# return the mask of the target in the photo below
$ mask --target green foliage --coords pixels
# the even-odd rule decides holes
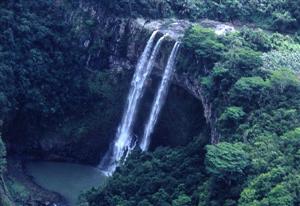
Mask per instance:
[[[278,12],[274,11],[276,12],[272,13],[273,20],[272,24],[276,30],[283,31],[288,30],[292,28],[296,25],[297,21],[296,18],[293,17],[290,12],[287,11],[283,12]]]
[[[210,181],[207,181],[205,182],[199,186],[199,197],[198,206],[205,206],[209,204],[210,196],[209,198],[210,193],[209,188],[210,190],[209,185],[210,187],[209,182]]]
[[[206,6],[209,13],[207,13],[208,17],[212,18],[225,19],[225,21],[238,19],[239,21],[253,22],[264,27],[269,28],[276,29],[280,31],[284,31],[286,29],[295,29],[298,25],[299,22],[297,22],[299,19],[293,11],[293,7],[290,5],[292,1],[271,0],[259,1],[235,0],[217,1],[213,0],[208,2]]]
[[[240,125],[244,118],[245,118],[246,114],[241,107],[236,107],[232,106],[234,107],[228,107],[223,113],[218,120],[218,127],[222,130],[227,130],[227,133],[229,133],[233,130]],[[226,131],[222,131],[225,133],[226,133]]]
[[[198,78],[205,97],[212,106],[216,120],[217,130],[221,137],[221,143],[207,146],[207,152],[205,158],[198,162],[200,168],[193,168],[189,160],[193,159],[193,155],[183,161],[181,155],[174,153],[178,149],[168,149],[168,155],[161,150],[157,150],[153,153],[154,157],[132,155],[124,167],[119,168],[109,184],[104,188],[86,195],[86,201],[93,205],[101,204],[106,205],[200,205],[243,205],[247,206],[262,205],[299,205],[299,188],[298,177],[300,156],[299,145],[299,132],[297,128],[300,122],[300,102],[299,79],[295,72],[290,71],[291,66],[286,69],[275,65],[273,69],[264,69],[265,60],[261,52],[290,52],[291,56],[296,55],[298,45],[290,37],[277,34],[270,34],[263,31],[244,28],[239,32],[216,38],[212,31],[195,26],[188,30],[183,40],[182,54],[179,67],[181,72]],[[199,174],[198,179],[186,179],[182,181],[181,176],[185,174],[185,170],[178,171],[173,169],[182,167],[169,162],[184,163],[189,170],[189,174]],[[160,182],[169,177],[171,184],[167,184]],[[183,147],[186,153],[190,153],[190,146]],[[228,5],[235,5],[234,2],[228,1]],[[275,60],[268,60],[276,65]],[[151,174],[151,179],[144,178]],[[292,59],[287,65],[294,63]],[[194,188],[189,190],[187,185]],[[294,183],[291,179],[298,179]],[[160,166],[163,161],[165,166]],[[200,147],[198,153],[202,152]]]
[[[213,30],[208,29],[200,27],[201,26],[193,26],[187,31],[185,36],[183,40],[186,47],[191,50],[195,51],[196,57],[199,62],[200,63],[206,65],[204,64],[210,65],[214,63],[219,60],[225,48],[223,44],[219,42],[216,35]]]
[[[293,168],[298,169],[299,169],[299,161],[300,161],[299,157],[300,134],[300,129],[298,128],[295,129],[280,136],[277,142],[278,148],[282,153],[288,155],[284,158],[282,158],[286,161],[286,165],[288,165]]]
[[[172,201],[172,206],[190,206],[192,205],[192,201],[190,197],[184,194],[180,195],[179,194],[178,198]]]
[[[260,105],[258,105],[261,101],[265,92],[264,92],[269,86],[268,82],[264,81],[261,77],[243,77],[237,81],[234,85],[230,91],[229,95],[232,102],[237,105],[242,106],[243,106],[247,112],[251,109],[256,108]]]
[[[241,72],[247,72],[247,70],[250,70],[261,66],[262,65],[262,61],[260,57],[260,53],[254,51],[246,47],[244,48],[235,48],[230,50],[225,56],[225,57],[227,60],[227,66],[230,68],[237,70]]]
[[[2,140],[1,135],[0,137],[0,176],[3,175],[3,174],[6,169],[6,148]]]
[[[163,205],[167,206],[174,205],[195,205],[197,200],[196,192],[201,181],[203,181],[204,175],[203,173],[204,169],[201,163],[204,153],[198,150],[203,147],[205,143],[203,137],[196,139],[185,147],[179,148],[157,148],[154,152],[148,153],[141,153],[137,150],[129,157],[124,166],[120,167],[109,181],[106,187],[90,192],[85,195],[86,200],[91,206],[128,205],[132,206],[139,205]]]
[[[82,205],[99,206],[149,206],[153,205],[170,206],[212,205],[268,206],[300,205],[300,179],[299,175],[300,155],[300,82],[297,73],[299,69],[299,38],[245,27],[239,31],[223,36],[216,36],[212,30],[193,25],[186,33],[183,39],[182,49],[178,71],[198,80],[206,106],[211,107],[212,113],[205,111],[209,120],[215,122],[217,127],[212,129],[219,134],[221,143],[207,146],[205,151],[204,146],[208,137],[197,138],[185,146],[174,148],[158,148],[152,152],[142,154],[136,150],[129,158],[125,165],[120,167],[105,187],[91,190],[82,196]],[[104,146],[116,126],[127,89],[128,77],[122,73],[112,74],[106,71],[111,53],[110,47],[113,30],[96,33],[95,29],[99,23],[86,12],[79,13],[80,19],[74,24],[64,21],[66,9],[57,1],[11,1],[0,2],[0,120],[4,122],[5,137],[18,137],[25,142],[27,137],[34,139],[40,137],[44,132],[59,128],[63,131],[59,136],[72,136],[74,141],[92,131],[99,135]],[[141,17],[148,18],[175,17],[192,19],[207,18],[226,21],[254,23],[258,27],[292,33],[299,29],[300,21],[300,0],[213,0],[209,1],[203,0],[107,0],[99,1],[89,0],[98,6],[105,15],[115,15],[119,17]],[[5,145],[0,141],[0,175],[5,171]],[[92,58],[93,64],[100,67],[101,71],[93,71],[93,65],[87,64],[87,58],[100,51],[101,62]],[[190,134],[177,128],[172,131],[177,138],[188,139]],[[169,128],[185,124],[196,124],[183,115],[182,122],[169,124]],[[12,184],[12,188],[23,197],[27,195],[21,185]],[[86,36],[93,38],[87,48],[81,47]],[[71,7],[79,3],[76,1],[71,3]],[[178,103],[171,102],[174,109]]]
[[[213,0],[209,1],[201,0],[177,0],[173,1],[165,0],[158,1],[152,0],[136,0],[130,1],[126,0],[118,1],[109,1],[101,1],[100,5],[111,13],[118,14],[125,16],[129,16],[136,17],[140,16],[152,18],[162,18],[175,16],[181,18],[197,19],[202,18],[208,18],[223,21],[234,21],[238,20],[244,22],[253,22],[265,28],[281,31],[290,30],[295,30],[299,25],[299,16],[300,10],[298,4],[300,2],[293,0],[269,0],[259,1],[237,0],[229,0],[221,1]]]
[[[239,205],[244,206],[253,205],[270,205],[283,206],[287,205],[288,206],[292,206],[297,204],[293,196],[293,191],[289,187],[290,182],[283,181],[286,174],[286,172],[280,168],[274,169],[267,173],[262,174],[252,181],[251,185],[246,189],[242,192],[241,197],[239,201]]]
[[[198,5],[200,2],[193,0],[176,0],[172,1],[164,0],[156,1],[158,0],[132,0],[134,1],[124,0],[119,1],[113,0],[104,0],[106,1],[101,1],[100,5],[107,11],[116,15],[119,15],[135,17],[139,17],[141,16],[151,18],[163,18],[167,17],[176,16],[180,18],[187,18],[196,19],[199,15],[200,10]]]
[[[13,204],[9,199],[7,196],[3,195],[1,195],[0,200],[0,204],[4,206],[12,206]]]
[[[231,142],[207,146],[206,163],[207,170],[211,175],[210,181],[200,186],[199,189],[202,193],[199,199],[199,205],[236,205],[239,198],[239,205],[297,205],[299,201],[296,197],[298,189],[293,189],[290,184],[289,178],[297,178],[299,155],[299,146],[298,129],[293,129],[298,127],[300,119],[299,78],[294,70],[298,64],[297,54],[299,45],[293,41],[290,37],[277,34],[269,34],[260,30],[254,31],[243,27],[241,32],[228,35],[220,39],[225,45],[229,45],[212,70],[207,73],[198,73],[201,85],[205,90],[205,95],[213,105],[217,120],[217,129],[223,141]],[[269,65],[274,65],[272,69],[266,69],[266,56],[273,53],[290,54],[280,58],[268,58]],[[239,147],[240,143],[232,143],[243,141],[243,147]],[[261,52],[268,52],[261,57]],[[285,171],[292,171],[288,176]],[[281,65],[275,62],[283,61]],[[286,69],[281,68],[286,64]],[[240,168],[239,172],[235,170]]]
[[[37,121],[31,117],[38,117],[42,124],[43,120],[47,119],[48,123],[57,119],[63,113],[72,113],[78,109],[80,105],[85,103],[82,98],[75,99],[74,96],[80,96],[80,93],[85,92],[86,88],[80,86],[84,79],[86,72],[80,68],[80,56],[82,51],[79,48],[75,51],[72,41],[74,40],[69,26],[65,25],[61,20],[63,13],[55,11],[54,7],[50,1],[39,1],[34,3],[32,2],[22,4],[21,2],[9,3],[1,2],[1,7],[2,11],[0,16],[1,26],[1,49],[0,53],[1,65],[1,89],[1,104],[5,106],[4,111],[10,111],[17,108],[20,115],[24,115],[32,123]],[[13,10],[19,10],[23,12],[18,15],[12,15]],[[44,15],[49,12],[52,15]],[[13,80],[14,84],[8,84]],[[47,10],[40,9],[47,8]],[[67,105],[66,102],[71,103]],[[28,113],[32,115],[25,115]]]
[[[298,77],[291,71],[286,69],[283,69],[279,70],[272,72],[272,74],[270,78],[270,81],[273,87],[274,88],[278,90],[282,93],[285,91],[289,90],[287,89],[295,88],[296,90],[300,88],[300,81]]]
[[[8,188],[10,195],[15,198],[13,199],[17,199],[21,202],[22,201],[26,201],[29,197],[29,192],[25,186],[21,183],[12,178],[13,179],[9,179],[6,184]]]
[[[18,0],[11,2],[1,2],[0,23],[0,120],[3,124],[3,138],[23,144],[28,145],[29,151],[20,152],[24,153],[41,152],[38,144],[31,145],[32,142],[38,142],[42,139],[50,139],[56,136],[69,142],[68,137],[78,141],[87,136],[94,141],[102,142],[101,146],[88,142],[83,143],[94,145],[100,151],[108,145],[123,105],[123,101],[128,84],[129,74],[118,73],[114,75],[110,72],[107,64],[109,45],[106,43],[110,37],[110,31],[106,31],[100,34],[95,34],[95,27],[99,27],[99,23],[86,12],[73,8],[76,2],[57,2],[40,0],[27,2]],[[80,158],[87,159],[90,154],[85,151],[80,151],[76,149]],[[72,21],[67,20],[68,9],[74,9]],[[63,155],[73,155],[71,150],[61,148]],[[96,139],[91,137],[92,132],[102,138]],[[85,46],[85,39],[90,39],[89,46]],[[101,60],[96,56],[101,56]],[[99,153],[94,155],[99,157]]]
[[[299,191],[297,170],[300,168],[296,165],[298,161],[297,151],[299,150],[299,130],[297,127],[296,129],[286,133],[279,137],[273,135],[257,138],[256,142],[251,147],[250,154],[252,161],[253,172],[257,174],[256,178],[251,178],[248,185],[241,194],[241,197],[239,201],[240,205],[250,205],[254,204],[261,205],[296,205],[300,202],[297,196],[297,191]]]
[[[276,187],[271,190],[268,196],[267,202],[268,200],[269,205],[280,206],[292,206],[294,205],[293,198],[291,194],[286,187],[286,185],[282,184],[278,184],[280,185],[276,185]]]
[[[237,21],[251,23],[255,23],[264,28],[275,30],[283,32],[287,30],[295,31],[299,28],[300,20],[299,16],[300,10],[298,0],[267,0],[259,1],[255,0],[251,1],[247,0],[226,0],[222,1],[214,0],[206,1],[208,0],[159,0],[161,1],[153,0],[123,0],[119,1],[113,0],[114,1],[104,0],[106,1],[101,1],[100,6],[110,13],[117,15],[136,17],[160,18],[172,17],[194,19],[207,18],[222,21]]]
[[[262,55],[263,63],[263,69],[270,70],[276,70],[282,68],[289,69],[294,72],[298,73],[300,69],[300,51],[296,52],[284,51],[272,51],[270,52]]]
[[[272,48],[272,42],[269,34],[265,32],[261,29],[255,29],[246,27],[242,27],[240,34],[246,42],[248,42],[250,48],[252,48],[252,49],[264,52],[270,51]]]
[[[228,178],[233,179],[237,177],[236,175],[243,174],[245,169],[249,166],[250,162],[247,153],[244,149],[244,145],[240,144],[241,143],[236,144],[232,144],[223,142],[225,143],[220,143],[216,145],[207,145],[206,163],[206,167],[209,172],[216,176],[220,178]]]
[[[229,109],[228,107],[222,115],[221,114],[220,121],[240,121],[245,115],[245,114],[242,108],[238,107],[229,107]]]

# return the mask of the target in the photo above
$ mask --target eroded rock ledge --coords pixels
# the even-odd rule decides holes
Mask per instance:
[[[81,1],[79,9],[90,14],[90,16],[97,20],[98,24],[95,31],[93,31],[94,35],[83,35],[82,40],[82,46],[86,47],[90,47],[96,34],[100,32],[108,32],[112,35],[109,41],[109,56],[107,60],[108,66],[111,71],[118,72],[125,70],[129,70],[133,69],[136,62],[145,45],[150,34],[155,30],[159,30],[161,34],[168,34],[170,37],[169,42],[180,41],[186,31],[191,25],[198,24],[204,27],[212,28],[218,36],[225,33],[234,31],[236,29],[233,25],[205,19],[198,22],[192,22],[185,20],[170,19],[154,20],[148,20],[141,18],[135,19],[131,19],[105,16],[105,12],[91,4]],[[215,128],[215,119],[213,109],[211,104],[205,96],[203,92],[203,88],[199,85],[198,80],[191,76],[175,74],[173,81],[173,83],[185,89],[192,95],[201,101],[204,109],[207,122],[211,128],[211,142],[214,143],[218,142],[219,138],[218,134]],[[87,57],[87,67],[92,68],[97,68],[99,63],[103,61],[101,51],[94,53],[89,53]],[[161,52],[160,57],[156,66],[155,74],[160,76],[163,70],[169,50],[164,52]],[[69,19],[71,23],[73,18],[78,20],[78,17],[74,18],[77,12],[73,12]]]

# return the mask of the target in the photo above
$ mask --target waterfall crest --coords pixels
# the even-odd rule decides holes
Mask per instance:
[[[173,75],[175,69],[176,57],[178,52],[179,46],[179,42],[176,42],[169,57],[163,76],[163,77],[156,95],[155,98],[151,111],[150,116],[146,124],[143,137],[141,142],[140,145],[139,145],[142,151],[147,151],[149,147],[150,141],[150,137],[153,132],[156,123],[161,109],[165,101],[170,83],[170,81]]]
[[[121,160],[126,158],[132,149],[133,150],[136,145],[137,140],[135,140],[132,133],[132,129],[135,119],[139,104],[142,96],[143,96],[145,84],[147,79],[151,73],[156,58],[158,54],[160,48],[163,41],[166,36],[161,37],[157,42],[152,52],[151,52],[154,42],[156,35],[159,31],[155,31],[151,36],[140,58],[136,67],[135,73],[131,83],[131,86],[127,100],[127,103],[123,115],[122,120],[118,128],[115,139],[109,150],[104,157],[101,162],[99,166],[107,175],[111,175],[115,170]]]

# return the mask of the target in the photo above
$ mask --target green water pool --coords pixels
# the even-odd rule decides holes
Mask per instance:
[[[78,200],[79,195],[84,191],[88,190],[94,187],[99,187],[105,184],[106,176],[98,169],[94,167],[83,165],[67,163],[49,162],[30,162],[26,164],[26,169],[29,175],[31,175],[36,183],[42,187],[51,191],[58,193],[64,197],[70,206],[75,206]]]

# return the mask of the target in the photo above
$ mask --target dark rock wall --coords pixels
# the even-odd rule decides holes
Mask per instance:
[[[122,87],[124,91],[122,97],[120,97],[120,103],[125,102],[130,81],[134,69],[139,56],[142,52],[149,37],[155,29],[162,28],[162,33],[156,37],[158,38],[164,33],[169,33],[171,37],[164,43],[160,52],[155,68],[153,79],[159,80],[168,58],[169,54],[176,40],[180,39],[184,31],[191,23],[183,21],[177,24],[175,20],[157,21],[156,22],[146,21],[142,19],[129,19],[110,16],[95,4],[80,0],[77,4],[67,5],[62,1],[57,1],[57,6],[67,8],[64,21],[72,26],[80,36],[80,42],[78,46],[86,49],[86,53],[83,59],[85,63],[85,67],[92,72],[96,70],[103,69],[116,73],[123,72],[128,73],[128,78],[122,80],[122,84],[116,77],[116,87]],[[84,162],[94,164],[98,162],[108,147],[113,138],[122,114],[122,107],[117,108],[119,115],[112,120],[115,128],[110,128],[104,133],[100,133],[102,125],[97,125],[96,111],[94,116],[90,117],[81,117],[71,120],[66,124],[72,124],[68,129],[65,136],[61,138],[60,134],[64,128],[60,127],[53,128],[53,131],[45,131],[40,139],[33,137],[27,137],[21,138],[14,144],[9,144],[11,153],[27,154],[43,159],[67,161]],[[154,141],[152,148],[160,145],[171,146],[186,144],[189,139],[204,131],[207,135],[211,134],[211,142],[218,142],[218,136],[214,126],[214,119],[212,107],[205,97],[202,89],[193,77],[175,74],[171,91],[158,123],[157,129],[154,135]],[[80,135],[75,137],[74,134],[78,134],[79,127],[85,124],[96,124],[88,131],[83,131]],[[170,125],[166,125],[172,118],[173,113],[178,122],[171,122]],[[172,102],[176,103],[178,111],[172,112]],[[143,116],[137,125],[143,129]],[[149,110],[149,106],[141,109]],[[153,93],[153,88],[147,89]],[[186,107],[191,107],[195,112]],[[177,115],[183,115],[182,119]],[[15,131],[21,134],[22,131]],[[150,98],[148,102],[152,102]],[[186,111],[186,115],[182,114]]]

